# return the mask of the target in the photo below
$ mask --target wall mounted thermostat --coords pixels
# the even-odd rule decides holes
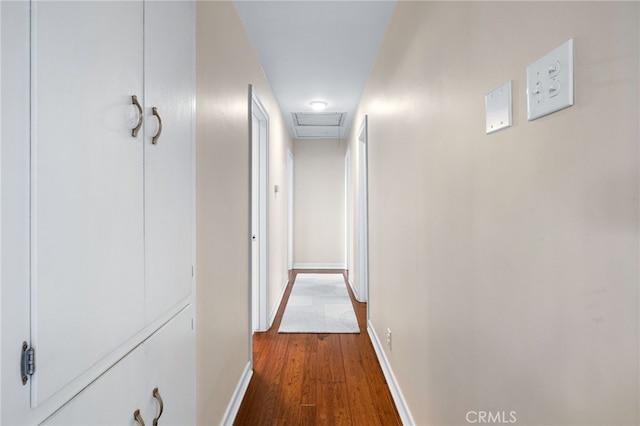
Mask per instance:
[[[573,69],[574,57],[574,40],[571,39],[531,64],[527,68],[527,88],[528,120],[531,121],[573,105],[574,101]]]

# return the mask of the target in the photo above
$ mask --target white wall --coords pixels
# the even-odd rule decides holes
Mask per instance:
[[[333,139],[320,139],[306,140],[296,139],[293,144],[293,153],[295,158],[294,191],[294,268],[345,268],[345,172],[344,167],[345,141]]]
[[[470,410],[515,411],[518,425],[627,425],[639,423],[639,108],[639,2],[398,2],[354,122],[369,114],[370,228],[370,311],[372,324],[381,337],[388,326],[393,332],[393,350],[385,351],[418,425],[463,425]],[[531,123],[526,120],[526,66],[570,38],[575,38],[575,106]],[[484,94],[510,79],[514,81],[514,126],[491,136],[485,135]],[[356,125],[350,139],[351,159],[357,158]]]
[[[249,220],[250,204],[249,179],[250,165],[248,124],[249,84],[253,84],[270,117],[270,182],[283,188],[276,198],[274,192],[270,190],[270,291],[273,304],[287,275],[286,254],[286,190],[286,149],[292,145],[277,104],[232,2],[202,2],[197,3],[197,273],[197,424],[219,424],[249,357],[249,317]]]

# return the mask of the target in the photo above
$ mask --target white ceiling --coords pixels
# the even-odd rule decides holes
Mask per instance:
[[[376,1],[274,1],[270,0],[254,1],[235,0],[235,5],[288,124],[292,138],[342,138],[346,136],[353,121],[353,116],[396,2],[388,0]],[[341,126],[295,126],[291,114],[313,112],[308,104],[314,100],[323,100],[329,104],[325,112],[346,113],[346,117]]]

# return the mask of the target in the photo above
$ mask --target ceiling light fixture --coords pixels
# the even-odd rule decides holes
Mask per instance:
[[[310,102],[310,104],[311,108],[315,111],[321,111],[325,110],[328,105],[328,103],[324,101],[322,101],[316,100],[318,101],[314,101]]]

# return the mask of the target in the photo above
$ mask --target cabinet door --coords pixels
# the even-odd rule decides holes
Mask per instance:
[[[191,293],[193,248],[193,131],[195,97],[194,93],[195,5],[190,1],[150,1],[145,4],[145,89],[147,121],[145,136],[145,216],[146,300],[147,322],[151,321],[167,311]],[[155,145],[151,138],[158,134],[158,119],[152,114],[154,106],[162,119],[162,131]]]
[[[143,42],[143,4],[139,1],[115,2],[57,2],[41,1],[32,4],[32,118],[31,165],[32,169],[31,206],[31,341],[37,352],[37,374],[32,377],[32,406],[36,406],[105,358],[144,326],[143,143],[140,137],[132,138],[131,129],[137,121],[137,113],[131,103],[132,94],[142,98]]]
[[[134,412],[139,408],[146,424],[151,425],[151,409],[146,406],[150,404],[150,398],[146,398],[146,390],[144,365],[146,365],[145,354],[142,348],[137,348],[80,393],[42,424],[51,425],[70,426],[105,425],[140,426],[134,419]]]
[[[145,423],[150,426],[160,413],[160,406],[153,394],[154,388],[158,388],[163,402],[163,411],[158,424],[163,425],[195,425],[195,333],[192,328],[193,308],[188,305],[184,310],[171,319],[146,341],[121,360],[52,416],[44,422],[48,425],[137,425],[133,416],[134,411],[138,409]]]
[[[189,306],[167,324],[145,345],[147,370],[146,379],[146,397],[153,397],[153,388],[157,388],[164,404],[164,410],[159,421],[159,425],[195,425],[195,332],[192,327],[193,307]],[[151,420],[159,414],[159,404],[152,399],[152,412],[148,415]]]

